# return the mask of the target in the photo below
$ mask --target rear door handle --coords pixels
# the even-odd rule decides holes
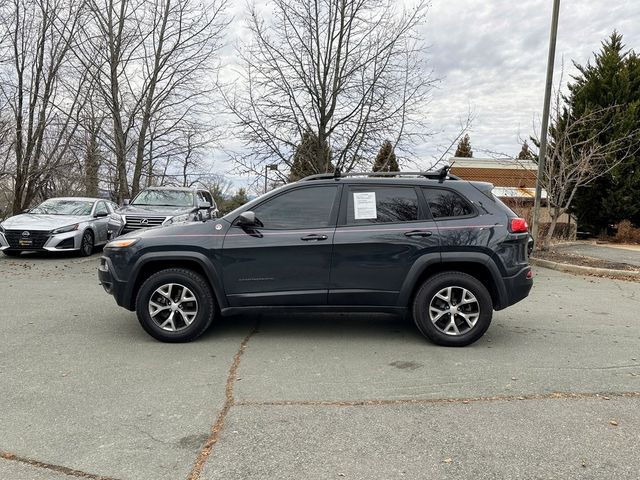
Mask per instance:
[[[414,230],[415,231],[411,231],[405,232],[405,234],[404,235],[408,237],[428,237],[432,235],[433,233],[432,231],[428,231]]]
[[[301,237],[301,240],[306,241],[323,241],[328,239],[328,236],[326,235],[311,234],[306,236]]]

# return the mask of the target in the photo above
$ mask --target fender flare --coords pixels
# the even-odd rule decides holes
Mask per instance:
[[[447,264],[461,263],[478,264],[486,268],[492,279],[496,290],[497,300],[494,310],[500,310],[502,306],[507,304],[508,297],[503,278],[495,262],[490,256],[485,253],[477,252],[441,252],[438,259],[435,254],[427,254],[419,258],[414,264],[408,273],[400,293],[398,305],[404,307],[408,306],[411,295],[415,288],[418,280],[428,268],[437,264],[441,269],[446,269]]]
[[[196,262],[202,269],[212,289],[217,302],[220,309],[228,307],[220,275],[213,263],[205,254],[199,252],[187,251],[165,251],[161,252],[153,252],[143,253],[134,265],[131,271],[131,287],[128,293],[128,297],[125,302],[133,307],[132,302],[136,302],[133,298],[133,286],[137,284],[140,272],[144,266],[158,260],[166,261],[185,260],[192,262]]]

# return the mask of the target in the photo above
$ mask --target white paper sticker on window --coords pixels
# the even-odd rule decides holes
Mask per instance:
[[[377,219],[376,200],[375,192],[353,192],[354,206],[354,220],[369,219]]]

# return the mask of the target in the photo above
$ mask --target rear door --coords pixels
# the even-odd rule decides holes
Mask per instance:
[[[438,231],[423,203],[419,201],[418,188],[410,185],[353,184],[344,186],[339,222],[335,233],[329,296],[329,305],[344,305],[395,306],[407,274],[418,258],[430,253],[439,259],[438,246]]]
[[[249,228],[233,225],[226,234],[223,246],[223,274],[226,293],[231,306],[278,306],[301,305],[326,305],[328,292],[332,245],[338,209],[339,185],[304,185],[269,198],[253,209],[260,226]]]

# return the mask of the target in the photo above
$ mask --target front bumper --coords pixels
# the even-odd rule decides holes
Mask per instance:
[[[100,258],[100,263],[98,267],[98,278],[100,284],[108,294],[113,295],[118,305],[129,310],[131,309],[130,301],[131,295],[130,289],[127,281],[123,281],[118,278],[116,274],[110,259],[104,256]]]
[[[10,249],[13,251],[22,251],[26,252],[33,251],[46,251],[57,252],[72,251],[80,249],[83,232],[82,230],[76,230],[74,231],[57,234],[52,234],[48,232],[38,232],[37,240],[32,240],[32,244],[22,243],[14,238],[11,238],[11,241],[6,237],[12,233],[0,233],[0,251]]]

